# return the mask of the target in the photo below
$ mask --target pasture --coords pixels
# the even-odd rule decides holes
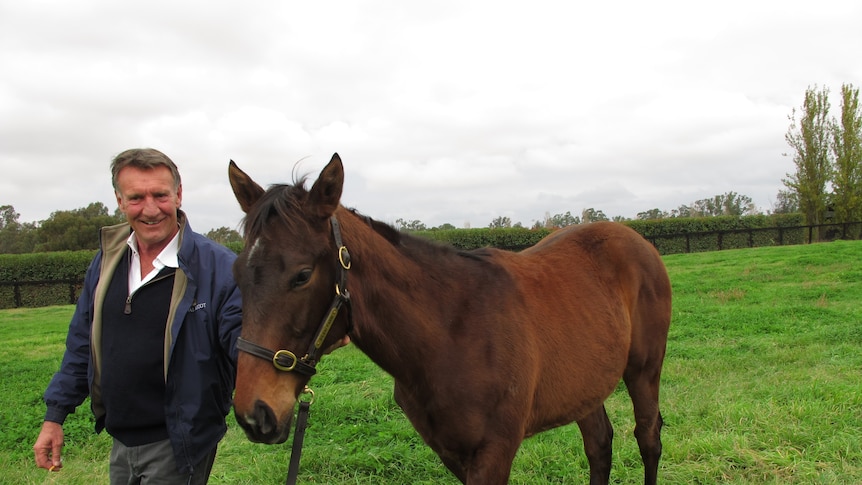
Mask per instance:
[[[664,452],[658,476],[661,483],[802,484],[862,484],[862,292],[862,242],[840,241],[813,245],[774,247],[664,256],[674,290],[674,308],[661,389]],[[393,400],[391,379],[352,346],[325,357],[311,383],[315,394],[298,483],[309,484],[457,484],[432,452],[422,442]],[[50,474],[34,467],[31,449],[44,413],[41,395],[61,359],[71,306],[0,311],[0,367],[4,371],[0,391],[0,484],[80,484],[107,483],[107,458],[111,438],[94,434],[86,402],[67,422],[63,471]],[[571,425],[546,432],[525,441],[516,458],[510,484],[587,483],[587,467],[577,426]],[[210,483],[243,484],[284,482],[290,444],[267,446],[248,442],[232,416],[228,416],[229,434],[220,446]],[[615,429],[612,483],[642,483],[642,467],[634,436],[630,401],[621,384],[605,405]]]

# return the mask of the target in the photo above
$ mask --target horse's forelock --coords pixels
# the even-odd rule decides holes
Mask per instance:
[[[270,217],[277,216],[281,221],[289,226],[293,224],[299,219],[296,215],[303,209],[303,203],[307,199],[308,193],[304,186],[305,178],[301,178],[295,185],[279,184],[273,185],[262,195],[260,199],[248,213],[244,219],[245,237],[247,243],[260,238]]]

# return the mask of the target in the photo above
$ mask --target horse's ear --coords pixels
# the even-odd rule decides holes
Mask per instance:
[[[265,192],[263,188],[255,182],[235,164],[234,160],[230,160],[229,167],[229,177],[230,183],[237,200],[239,203],[243,212],[248,213],[250,209]]]
[[[344,175],[342,162],[338,154],[335,153],[328,164],[324,168],[310,190],[310,196],[309,203],[315,207],[318,216],[322,218],[327,218],[331,216],[339,206],[343,187]]]

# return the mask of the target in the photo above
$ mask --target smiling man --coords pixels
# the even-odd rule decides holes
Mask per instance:
[[[62,468],[63,421],[89,394],[97,432],[105,429],[114,438],[110,459],[111,484],[204,484],[208,479],[218,443],[226,432],[225,417],[230,408],[235,378],[236,344],[241,322],[241,298],[231,273],[235,254],[192,230],[181,207],[183,186],[176,165],[164,154],[154,149],[132,149],[119,154],[110,165],[117,203],[129,222],[101,230],[101,247],[87,271],[83,289],[71,322],[62,363],[44,394],[48,412],[34,447],[37,466],[56,472]]]

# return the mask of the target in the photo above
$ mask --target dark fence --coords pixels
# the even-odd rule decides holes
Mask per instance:
[[[862,239],[862,222],[850,222],[846,223],[762,228],[753,228],[726,230],[643,236],[654,245],[662,254],[685,253],[770,246],[805,244],[843,239],[856,240]]]
[[[65,304],[75,304],[83,285],[83,280],[68,279],[64,280],[45,280],[0,282],[0,308],[38,307],[43,306]]]

